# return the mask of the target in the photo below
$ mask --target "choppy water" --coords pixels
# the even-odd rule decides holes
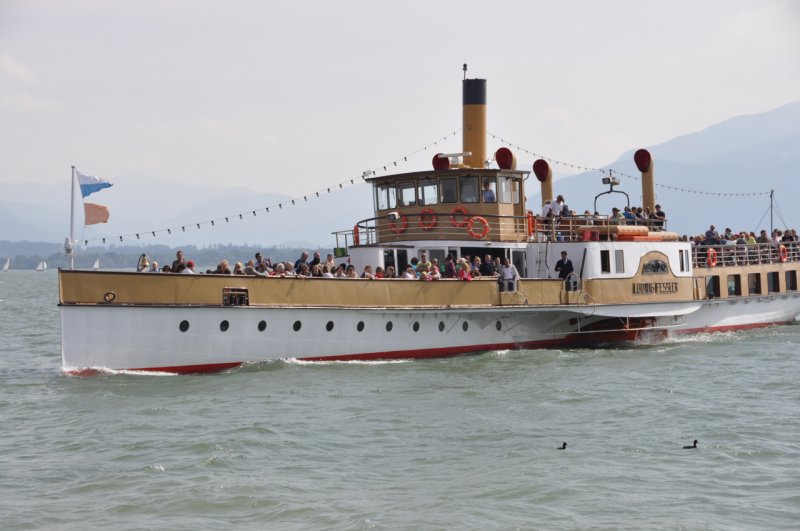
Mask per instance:
[[[82,379],[61,375],[55,272],[0,272],[0,528],[250,528],[443,529],[466,528],[628,528],[753,529],[800,528],[800,325],[743,333],[713,335],[623,350],[552,350],[490,353],[453,359],[391,363],[262,363],[218,375],[193,376],[104,375]],[[681,449],[697,438],[699,450]],[[563,440],[569,444],[566,451],[555,450]]]

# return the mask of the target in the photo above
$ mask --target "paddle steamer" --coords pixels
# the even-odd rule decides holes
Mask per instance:
[[[793,321],[800,313],[797,276],[800,263],[796,247],[766,245],[695,248],[667,229],[667,220],[647,220],[638,225],[622,225],[592,216],[542,218],[525,209],[525,188],[531,173],[517,169],[514,155],[504,146],[493,155],[497,167],[486,167],[486,80],[463,80],[463,153],[435,156],[431,170],[369,178],[374,193],[374,217],[359,221],[345,236],[344,253],[359,272],[365,264],[402,269],[422,252],[444,264],[446,255],[509,258],[521,275],[511,291],[501,291],[495,279],[418,281],[186,275],[60,270],[59,279],[63,371],[76,373],[97,368],[192,373],[222,370],[249,362],[294,358],[302,360],[358,360],[430,358],[493,350],[609,345],[678,333],[752,328]],[[654,208],[653,162],[648,152],[640,149],[635,158],[642,175],[643,206]],[[544,199],[553,199],[552,173],[546,161],[538,159],[532,168]],[[565,250],[575,266],[568,279],[558,279],[553,266]],[[493,193],[484,197],[485,182]]]

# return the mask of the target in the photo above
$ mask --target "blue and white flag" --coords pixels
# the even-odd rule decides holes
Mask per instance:
[[[82,195],[84,198],[93,193],[112,186],[112,183],[104,179],[95,176],[85,175],[76,170],[76,172]]]

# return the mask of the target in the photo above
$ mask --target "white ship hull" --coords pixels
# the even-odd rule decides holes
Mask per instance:
[[[794,321],[800,313],[800,293],[793,292],[752,297],[744,297],[732,299],[714,299],[703,301],[701,309],[686,317],[686,326],[674,329],[678,333],[685,333],[712,332],[749,329],[758,328],[778,324],[784,324]]]
[[[534,308],[449,309],[441,308],[402,309],[250,307],[76,306],[61,306],[62,348],[62,367],[67,372],[81,372],[87,369],[140,370],[185,373],[216,371],[249,362],[284,359],[315,360],[360,360],[429,358],[496,350],[566,346],[635,340],[639,329],[627,319],[608,315],[623,315],[631,309],[612,306],[585,317],[580,309]],[[657,308],[663,305],[654,305],[653,313],[692,312],[697,306]],[[188,329],[181,331],[182,322],[188,323]]]

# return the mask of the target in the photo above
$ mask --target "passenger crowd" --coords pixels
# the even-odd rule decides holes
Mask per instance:
[[[221,261],[214,270],[209,269],[204,274],[239,275],[261,277],[330,278],[345,279],[392,279],[392,278],[429,281],[444,279],[456,279],[468,281],[478,278],[491,278],[500,282],[502,288],[513,289],[513,284],[519,277],[518,271],[508,258],[502,259],[486,254],[483,260],[478,256],[466,256],[456,259],[449,253],[442,264],[438,259],[429,260],[426,253],[421,253],[419,259],[414,256],[402,271],[396,271],[394,266],[380,267],[364,266],[361,272],[356,271],[355,265],[344,263],[336,264],[332,254],[328,254],[324,262],[319,252],[314,253],[313,258],[309,259],[309,253],[303,252],[295,262],[273,262],[259,253],[245,263],[236,262],[231,270],[228,260]],[[141,256],[138,268],[139,272],[194,274],[199,274],[195,269],[195,263],[191,260],[186,260],[183,251],[179,250],[171,266],[167,265],[160,268],[157,262],[150,262],[146,255]]]

